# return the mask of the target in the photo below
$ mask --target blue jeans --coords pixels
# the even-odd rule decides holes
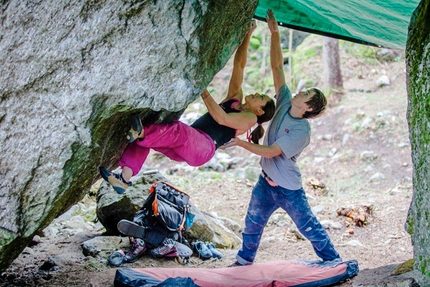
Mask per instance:
[[[340,258],[339,254],[335,249],[326,231],[312,212],[303,189],[295,190],[290,190],[277,186],[273,187],[261,176],[253,189],[245,221],[245,228],[242,234],[243,238],[242,248],[239,251],[236,258],[239,263],[243,265],[253,264],[264,228],[273,212],[279,208],[284,209],[288,214],[296,225],[301,234],[307,238],[311,243],[317,255],[324,261],[329,261]]]

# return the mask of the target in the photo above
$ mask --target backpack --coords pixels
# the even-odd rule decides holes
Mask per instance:
[[[152,247],[156,247],[160,245],[166,237],[171,238],[179,242],[183,242],[182,231],[187,231],[193,224],[194,215],[190,211],[190,206],[189,202],[190,196],[185,192],[164,181],[158,181],[151,185],[149,192],[150,192],[141,209],[135,214],[133,221],[146,229],[144,241]]]

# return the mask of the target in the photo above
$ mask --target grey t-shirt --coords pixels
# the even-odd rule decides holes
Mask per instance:
[[[302,188],[302,182],[300,170],[296,162],[297,158],[305,147],[309,145],[310,141],[310,125],[307,119],[303,118],[294,118],[290,116],[289,111],[291,107],[291,92],[284,83],[279,90],[276,96],[276,111],[274,117],[270,123],[263,143],[269,146],[275,143],[283,150],[282,154],[272,158],[266,158],[262,157],[260,161],[260,165],[269,177],[280,186],[292,190],[296,190]]]

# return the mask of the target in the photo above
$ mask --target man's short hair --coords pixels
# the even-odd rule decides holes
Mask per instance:
[[[311,99],[306,102],[307,105],[313,109],[310,111],[306,111],[303,116],[303,118],[313,118],[318,116],[325,111],[327,104],[327,99],[322,91],[317,88],[313,88],[309,89],[309,92],[313,91],[315,93],[314,94]]]

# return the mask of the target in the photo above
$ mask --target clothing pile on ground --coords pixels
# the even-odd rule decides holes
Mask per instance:
[[[198,257],[204,260],[211,258],[221,259],[223,255],[216,247],[214,243],[210,242],[196,241],[191,244],[193,249],[188,246],[188,242],[185,240],[181,243],[171,238],[165,238],[159,246],[154,248],[150,249],[143,239],[139,238],[130,237],[131,248],[128,251],[118,250],[114,252],[110,255],[108,260],[110,265],[118,267],[125,263],[130,263],[134,262],[139,258],[146,254],[154,258],[173,258],[178,257],[187,261],[194,251]]]

